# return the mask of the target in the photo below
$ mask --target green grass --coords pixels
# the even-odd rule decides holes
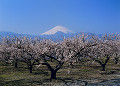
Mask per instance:
[[[10,65],[5,65],[5,63],[1,62],[0,63],[0,86],[53,86],[53,83],[55,86],[57,82],[57,85],[61,83],[62,82],[73,82],[71,81],[81,79],[86,80],[90,80],[94,78],[98,80],[96,81],[102,81],[115,78],[118,78],[116,77],[109,76],[115,73],[117,73],[119,74],[120,69],[119,67],[120,65],[118,65],[111,63],[111,62],[107,64],[106,69],[106,71],[100,71],[101,67],[96,63],[90,65],[84,64],[77,64],[76,63],[75,68],[71,68],[71,66],[69,70],[71,72],[68,74],[67,64],[64,64],[63,68],[58,71],[57,74],[57,78],[59,79],[55,80],[52,80],[51,82],[50,77],[50,72],[47,68],[46,66],[40,66],[38,69],[35,65],[33,68],[33,72],[34,73],[30,74],[28,69],[25,63],[20,62],[18,66],[20,67],[18,68],[14,68],[14,66],[9,64]],[[49,63],[53,66],[55,66],[55,64],[51,63]],[[90,82],[92,82],[91,80]],[[112,72],[113,71],[115,72]]]

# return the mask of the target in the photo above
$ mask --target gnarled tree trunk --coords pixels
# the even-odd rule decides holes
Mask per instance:
[[[51,78],[49,79],[56,79],[56,75],[57,71],[55,70],[51,70]]]
[[[50,79],[56,79],[56,74],[58,70],[62,67],[63,63],[59,63],[54,69],[49,65],[51,64],[46,63],[42,63],[42,65],[46,65],[51,72],[51,75]]]
[[[107,56],[106,58],[107,58],[103,64],[102,62],[98,60],[94,60],[97,62],[101,65],[102,68],[101,71],[105,71],[106,65],[108,62],[110,58],[110,57]]]
[[[30,66],[29,64],[29,72],[32,73],[32,69],[33,69],[31,64]]]
[[[15,68],[18,68],[18,60],[16,58],[14,65],[15,63]]]

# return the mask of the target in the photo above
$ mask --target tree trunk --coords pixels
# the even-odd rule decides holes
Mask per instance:
[[[100,71],[105,71],[105,69],[106,65],[104,64],[100,65],[102,66],[102,70]]]
[[[107,56],[106,58],[107,58],[105,61],[105,63],[100,62],[102,61],[96,60],[94,61],[96,61],[100,64],[102,68],[101,71],[105,71],[106,65],[108,62],[110,58],[110,57]]]
[[[52,58],[51,57],[51,62],[53,62]]]
[[[118,64],[119,58],[116,57],[115,60],[115,64]]]
[[[15,68],[18,68],[18,60],[15,60]]]
[[[29,59],[28,61],[26,61],[28,68],[30,73],[32,73],[33,65]]]
[[[70,62],[70,65],[73,69],[74,67],[74,66],[72,62]]]
[[[50,64],[45,61],[47,63],[41,63],[42,65],[46,65],[51,72],[51,78],[49,79],[56,79],[56,75],[57,71],[61,68],[64,63],[65,62],[61,62],[56,59],[54,59],[58,61],[58,66],[57,64],[55,68],[52,68]],[[54,58],[50,56],[52,60]]]
[[[56,79],[56,72],[58,71],[52,70],[51,73],[51,79]]]
[[[105,71],[106,65],[108,62],[110,58],[110,57],[107,56],[106,58],[108,59],[106,59],[104,64],[101,64],[102,68],[102,71]]]
[[[51,72],[51,78],[49,79],[56,79],[56,74],[60,67],[59,67],[55,69],[54,69],[49,65],[51,64],[46,63],[42,63],[42,65],[46,65]]]
[[[32,65],[30,65],[29,68],[29,72],[32,73]]]

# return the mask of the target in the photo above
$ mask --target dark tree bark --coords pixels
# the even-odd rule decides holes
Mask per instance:
[[[26,60],[28,61],[24,61],[26,62],[30,73],[32,73],[33,69],[33,64],[34,66],[36,62],[38,66],[39,63],[40,65],[39,60]]]
[[[32,69],[33,69],[32,65],[29,65],[29,72],[32,73]]]
[[[101,65],[102,68],[101,71],[105,71],[106,65],[108,62],[110,58],[110,57],[107,56],[106,58],[107,58],[103,64],[102,62],[98,60],[94,60],[97,62]]]
[[[105,71],[106,65],[104,64],[101,65],[102,67],[101,71]]]
[[[52,58],[51,57],[51,62],[53,62]]]
[[[51,70],[51,78],[49,79],[56,79],[56,75],[57,71],[55,70]]]
[[[18,60],[16,58],[15,63],[15,68],[18,68]]]
[[[42,63],[42,65],[46,65],[51,72],[51,76],[50,79],[57,79],[56,76],[57,71],[62,67],[63,63],[59,63],[54,69],[49,65],[51,64],[46,63]]]
[[[70,65],[73,69],[74,67],[74,66],[72,62],[70,62]]]
[[[32,66],[31,60],[27,60],[24,62],[26,62],[30,73],[32,73],[33,65]]]
[[[119,60],[119,57],[115,57],[115,64],[118,64]]]

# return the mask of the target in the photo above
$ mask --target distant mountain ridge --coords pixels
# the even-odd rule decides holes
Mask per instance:
[[[10,37],[16,37],[14,36],[19,37],[20,37],[24,36],[32,38],[38,37],[42,39],[53,39],[51,40],[56,41],[63,40],[64,36],[65,38],[69,38],[79,34],[81,34],[81,32],[77,33],[64,33],[60,31],[56,32],[55,34],[49,35],[32,35],[24,34],[20,34],[12,32],[7,32],[1,31],[0,34],[0,36],[5,37],[9,36]]]
[[[24,34],[20,34],[12,32],[10,32],[0,31],[0,36],[4,37],[8,36],[11,37],[15,36],[19,37],[20,36],[24,36],[35,37],[37,35],[32,35]]]
[[[17,33],[9,32],[2,31],[1,30],[0,35],[4,37],[5,36],[17,35]]]
[[[51,39],[55,41],[58,40],[63,40],[64,36],[66,38],[70,37],[69,38],[79,34],[81,34],[81,32],[76,33],[72,33],[74,32],[62,26],[57,26],[53,28],[52,29],[45,32],[40,35],[32,35],[24,34],[20,34],[12,32],[8,32],[2,31],[0,32],[0,36],[5,37],[7,36],[12,37],[16,36],[18,37],[21,36],[19,37],[23,36],[26,36],[31,38],[38,37],[42,39]],[[93,33],[89,33],[89,35],[91,34]]]

